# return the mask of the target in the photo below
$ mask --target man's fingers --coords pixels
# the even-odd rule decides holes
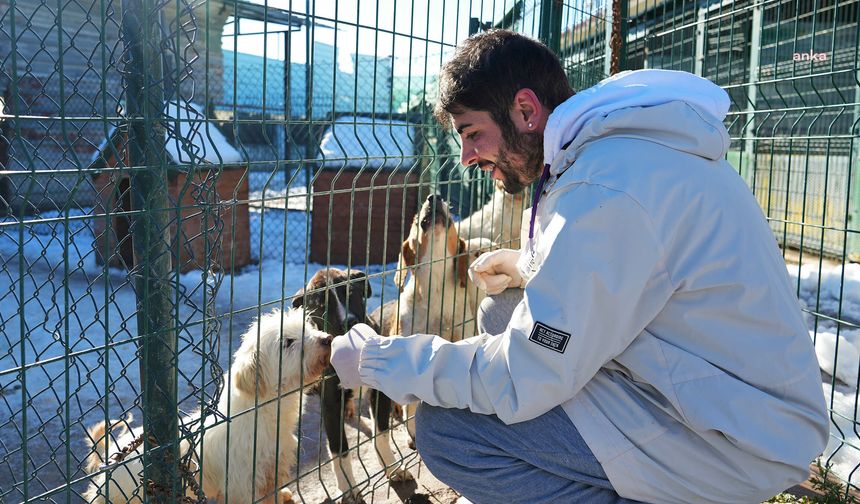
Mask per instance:
[[[512,278],[510,276],[503,274],[497,274],[499,275],[485,276],[485,282],[486,288],[484,289],[488,294],[493,295],[500,293],[506,289],[511,282]]]
[[[473,262],[468,269],[477,272],[485,272],[493,268],[493,264],[485,261],[480,263],[480,258]]]
[[[476,263],[473,263],[467,271],[469,277],[472,282],[481,290],[485,291],[487,286],[485,278],[488,274],[474,267]]]
[[[377,333],[369,326],[363,323],[359,323],[352,327],[348,333],[351,338],[355,340],[361,340],[362,342],[369,338],[377,335]]]

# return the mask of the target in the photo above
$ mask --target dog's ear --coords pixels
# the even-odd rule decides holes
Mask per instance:
[[[292,308],[298,308],[303,306],[304,300],[304,295],[305,289],[301,287],[294,295],[292,301]]]
[[[235,360],[232,368],[232,381],[235,388],[242,393],[252,397],[256,394],[261,398],[267,396],[268,386],[264,374],[260,368],[258,351],[254,350],[237,352]]]
[[[466,287],[468,282],[469,253],[465,241],[461,238],[459,238],[458,250],[456,260],[456,276],[459,283],[460,287]]]
[[[350,270],[349,278],[350,282],[363,282],[364,286],[364,295],[365,299],[372,297],[372,292],[370,284],[367,280],[366,275],[363,271],[355,270]]]
[[[402,293],[406,281],[406,277],[408,272],[407,268],[411,267],[415,265],[416,254],[411,245],[411,241],[408,239],[402,243],[401,252],[398,261],[397,270],[394,277],[394,282]]]

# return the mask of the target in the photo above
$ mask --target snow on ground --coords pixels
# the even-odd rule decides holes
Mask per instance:
[[[139,362],[135,357],[137,329],[135,291],[127,272],[97,265],[92,247],[93,235],[87,224],[87,210],[70,213],[68,236],[63,232],[65,218],[44,212],[38,219],[56,221],[32,225],[0,227],[0,448],[0,501],[20,501],[24,480],[29,478],[28,493],[33,496],[60,486],[67,476],[80,479],[85,429],[96,422],[134,411],[139,420]],[[251,209],[251,246],[258,264],[247,267],[234,276],[222,276],[213,311],[220,316],[219,344],[215,350],[219,365],[225,370],[245,328],[261,313],[283,306],[323,264],[306,264],[307,215],[303,212]],[[196,270],[178,277],[180,299],[177,310],[183,327],[179,333],[179,399],[182,410],[189,411],[199,404],[201,393],[196,387],[206,387],[208,376],[202,369],[204,345],[204,283],[219,279]],[[367,305],[372,310],[398,293],[391,279],[396,264],[370,266],[352,265],[367,271],[373,294]],[[319,433],[311,419],[304,441],[309,454],[319,454]],[[319,457],[306,463],[316,466]],[[24,468],[24,457],[32,462]],[[83,481],[74,487],[82,491]],[[21,437],[29,440],[23,447]]]
[[[139,364],[136,358],[136,296],[126,272],[96,265],[87,209],[64,215],[42,213],[40,222],[20,227],[0,220],[0,472],[0,500],[18,501],[25,478],[31,496],[61,485],[66,477],[83,478],[80,466],[85,428],[97,421],[139,409]],[[193,408],[206,381],[206,373],[201,372],[204,327],[203,284],[221,280],[212,308],[219,317],[219,346],[212,350],[225,370],[244,330],[258,314],[283,305],[322,264],[306,264],[308,221],[304,212],[251,208],[251,247],[256,263],[231,276],[216,276],[197,271],[178,276],[180,299],[177,312],[184,328],[180,332],[180,400],[183,410]],[[860,462],[860,437],[853,424],[858,406],[856,395],[860,362],[860,277],[860,264],[821,266],[813,264],[787,266],[796,285],[823,373],[823,392],[833,408],[832,436],[826,454],[839,474],[847,478]],[[352,265],[368,272],[374,296],[367,302],[370,310],[398,295],[392,280],[395,264],[385,265]],[[320,460],[320,428],[317,416],[302,427],[304,469],[313,468]],[[26,438],[26,458],[32,462],[25,469],[22,437]],[[356,436],[361,426],[349,427]],[[315,414],[313,404],[309,402],[309,415]],[[83,482],[73,485],[80,491]],[[283,187],[272,187],[287,194]]]
[[[860,264],[826,265],[813,262],[801,265],[788,264],[788,271],[797,288],[800,301],[805,310],[805,315],[823,375],[823,389],[827,402],[831,407],[831,437],[825,452],[825,461],[833,464],[836,473],[856,484],[860,475],[855,474],[855,469],[860,463],[860,430],[854,424],[858,417],[858,369],[860,365]],[[834,319],[843,321],[838,324]]]

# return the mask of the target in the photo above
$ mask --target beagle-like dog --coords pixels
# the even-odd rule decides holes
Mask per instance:
[[[496,245],[487,238],[473,238],[465,241],[458,233],[455,223],[451,218],[447,204],[441,197],[431,195],[425,201],[412,223],[408,237],[402,244],[397,271],[394,280],[401,292],[398,299],[386,303],[371,314],[370,318],[378,323],[382,335],[409,335],[421,333],[438,335],[449,341],[455,341],[478,334],[476,320],[477,308],[485,296],[468,278],[468,267],[481,253],[491,250]],[[414,412],[416,404],[406,406],[407,418],[407,428],[414,444]]]

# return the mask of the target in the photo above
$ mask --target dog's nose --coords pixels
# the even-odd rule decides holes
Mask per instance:
[[[347,325],[347,329],[350,329],[359,322],[359,318],[350,312],[347,316],[347,320],[346,321]]]
[[[427,198],[427,202],[432,204],[435,200],[436,199],[436,195],[434,194],[429,194]]]
[[[327,337],[322,338],[321,342],[322,346],[331,346],[332,341],[334,336],[330,335],[325,336]]]

